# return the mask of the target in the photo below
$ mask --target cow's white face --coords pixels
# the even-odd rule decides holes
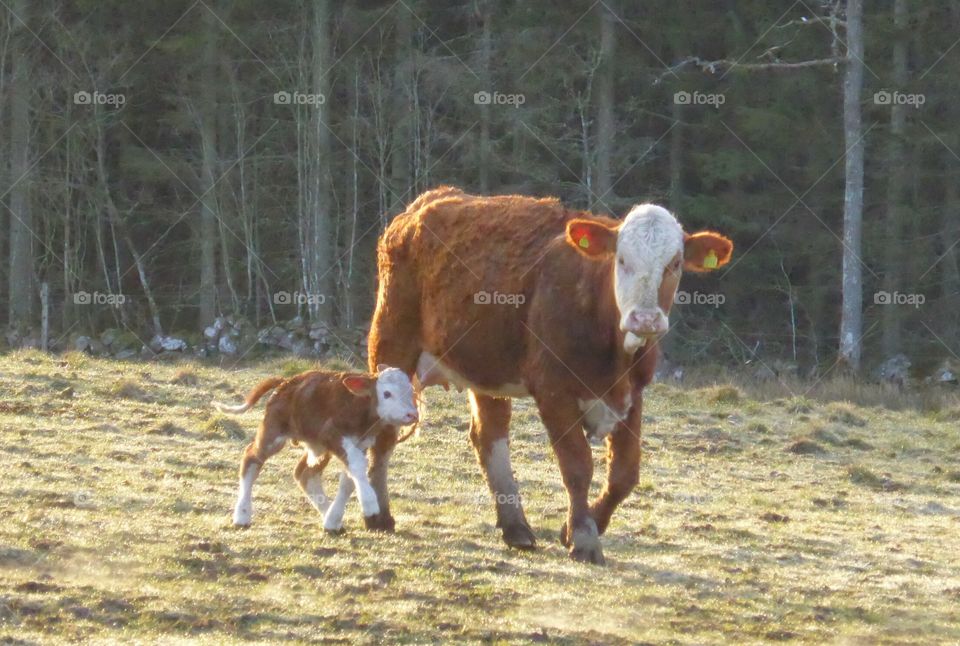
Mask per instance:
[[[665,209],[652,203],[634,206],[621,223],[615,225],[604,219],[574,219],[567,223],[566,240],[582,254],[594,260],[613,262],[613,290],[619,316],[618,327],[625,335],[624,350],[632,352],[645,345],[647,340],[663,334],[668,330],[668,317],[683,269],[700,272],[710,271],[727,263],[732,255],[733,243],[717,233],[706,231],[690,235],[685,233],[676,218]]]
[[[652,204],[642,204],[634,207],[625,218],[618,232],[615,254],[614,291],[620,318],[619,326],[621,331],[634,335],[639,341],[631,340],[635,346],[640,340],[663,334],[668,330],[668,315],[678,285],[683,255],[684,235],[680,224],[666,209]]]
[[[419,417],[412,384],[406,373],[399,369],[390,367],[378,366],[378,373],[376,383],[377,407],[377,414],[386,423],[392,425],[402,425],[411,424],[417,421]]]

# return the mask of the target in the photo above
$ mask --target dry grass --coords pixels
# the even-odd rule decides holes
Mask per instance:
[[[618,511],[605,538],[606,569],[572,563],[555,540],[566,498],[533,404],[521,399],[514,407],[513,455],[528,514],[542,547],[533,553],[510,552],[500,543],[488,497],[467,440],[465,395],[430,390],[422,433],[397,449],[391,476],[399,531],[392,536],[365,532],[354,501],[342,536],[329,536],[291,480],[298,454],[290,449],[268,462],[256,490],[254,525],[242,532],[229,523],[239,453],[258,422],[257,414],[225,419],[209,409],[210,399],[235,399],[265,376],[304,368],[304,362],[277,361],[230,372],[205,365],[117,363],[73,355],[57,358],[26,352],[0,358],[0,447],[4,472],[0,492],[0,640],[25,642],[314,642],[680,643],[791,641],[802,643],[956,643],[960,638],[960,438],[954,418],[913,411],[862,388],[855,403],[823,403],[816,391],[757,395],[748,384],[704,384],[701,390],[652,385],[645,398],[645,462],[638,491]],[[817,446],[817,451],[795,451],[801,441]],[[594,447],[600,479],[603,447]]]

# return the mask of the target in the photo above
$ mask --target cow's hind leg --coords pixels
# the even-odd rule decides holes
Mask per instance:
[[[325,453],[319,458],[307,450],[295,468],[293,476],[313,507],[321,514],[325,514],[330,504],[330,500],[326,495],[323,487],[322,478],[323,472],[330,459],[330,453]]]
[[[509,546],[521,549],[531,549],[535,547],[535,537],[525,517],[518,488],[511,466],[508,437],[511,412],[511,400],[479,395],[471,390],[470,395],[472,416],[470,436],[495,503],[497,515],[497,526],[501,528],[503,539]]]
[[[239,484],[237,500],[234,508],[233,519],[233,525],[240,527],[250,526],[253,512],[252,503],[252,488],[266,460],[283,448],[287,440],[284,427],[270,419],[269,410],[254,440],[246,448],[242,457],[239,472]]]

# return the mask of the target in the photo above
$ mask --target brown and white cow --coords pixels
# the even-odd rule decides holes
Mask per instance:
[[[395,368],[378,366],[375,374],[355,374],[310,370],[289,379],[277,378],[265,380],[253,389],[242,404],[233,406],[213,402],[214,407],[223,412],[237,414],[250,410],[269,390],[275,390],[265,407],[263,419],[254,440],[244,450],[239,471],[239,490],[233,516],[235,526],[249,526],[252,516],[252,488],[266,460],[281,450],[288,442],[305,447],[305,452],[293,475],[309,501],[324,517],[324,527],[329,531],[340,531],[346,506],[355,486],[367,528],[393,530],[385,486],[387,460],[397,440],[397,426],[416,423],[418,415],[411,381],[405,373]],[[322,473],[332,454],[344,464],[336,497],[332,504],[323,491]],[[367,450],[373,457],[368,479]]]
[[[495,501],[499,527],[508,546],[533,548],[536,540],[525,518],[507,450],[512,397],[533,396],[548,434],[569,496],[569,512],[559,537],[575,560],[603,563],[600,539],[613,512],[635,486],[639,474],[642,391],[654,374],[657,338],[667,331],[668,318],[682,270],[706,272],[729,262],[733,242],[714,232],[687,234],[669,211],[652,204],[635,205],[622,221],[564,208],[558,200],[511,195],[479,197],[445,186],[422,195],[391,223],[379,243],[379,293],[369,340],[370,364],[388,363],[418,377],[423,386],[450,383],[469,389],[472,410],[471,439]],[[587,435],[606,437],[608,464],[607,486],[592,506],[587,499],[594,468]]]

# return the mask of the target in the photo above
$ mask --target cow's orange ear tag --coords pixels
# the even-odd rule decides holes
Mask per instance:
[[[589,239],[587,235],[582,235],[578,242],[578,246],[584,249],[588,249],[590,245]]]
[[[715,250],[711,249],[705,257],[703,261],[703,267],[709,269],[715,269],[718,265],[718,258],[716,254]]]

